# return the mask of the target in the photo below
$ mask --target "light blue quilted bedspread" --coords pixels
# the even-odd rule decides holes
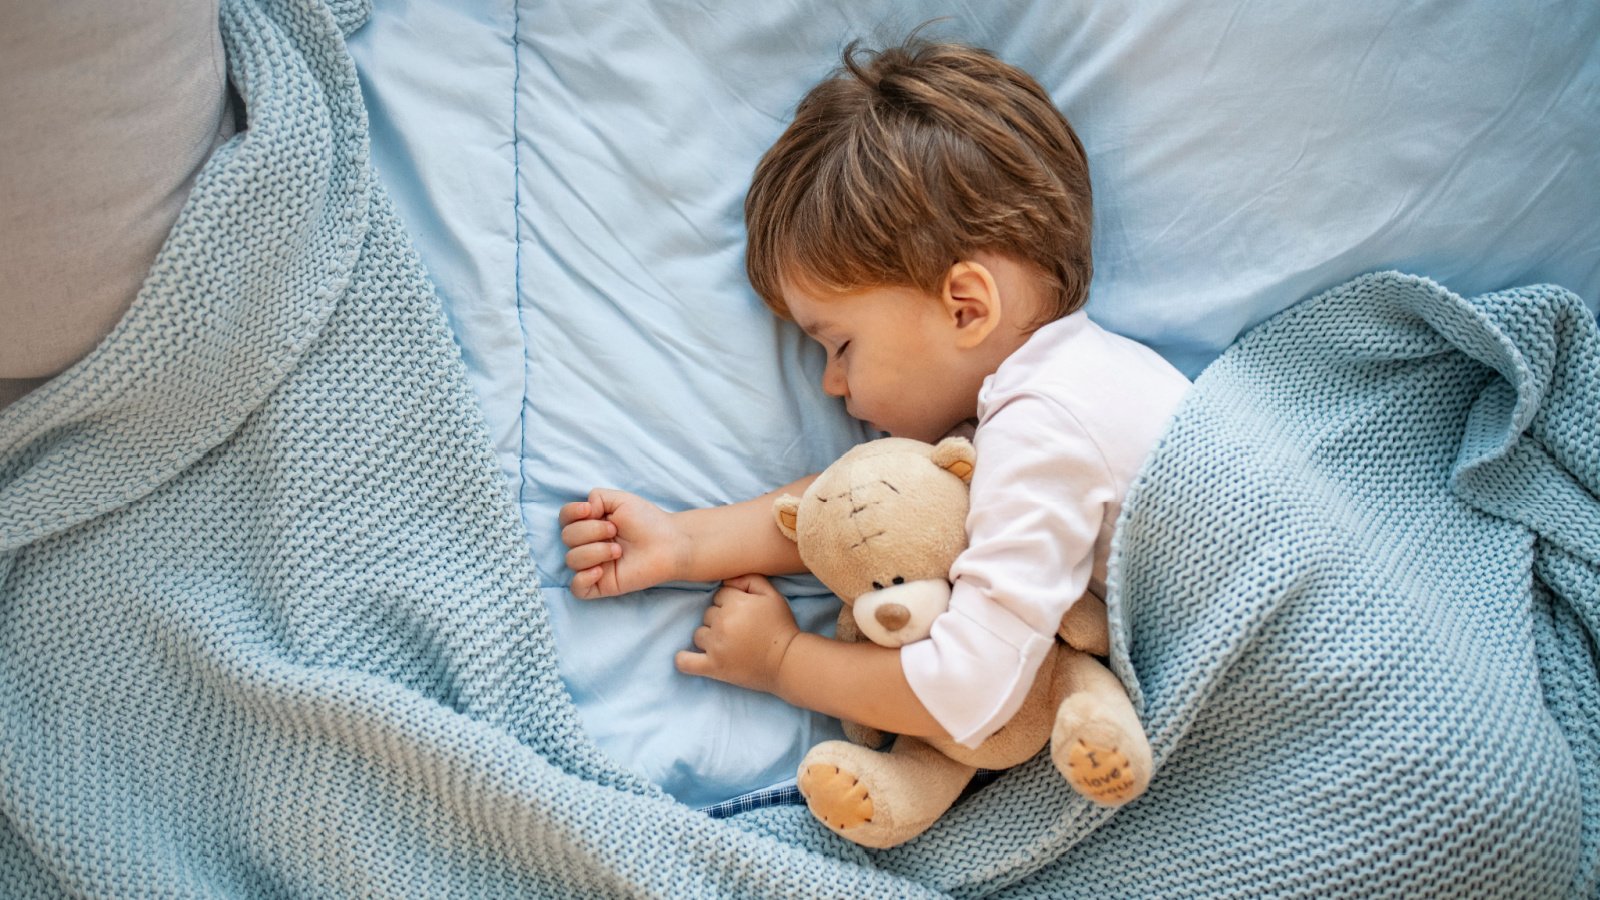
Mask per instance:
[[[1041,758],[1002,776],[909,846],[874,854],[838,841],[795,806],[712,820],[615,765],[584,734],[556,670],[556,652],[520,525],[438,303],[368,165],[364,113],[339,30],[362,11],[301,0],[226,0],[223,25],[250,126],[210,163],[139,298],[115,333],[79,366],[0,414],[0,887],[7,896],[796,896],[1281,894],[1370,896],[1460,893],[1594,895],[1600,863],[1600,705],[1594,656],[1600,589],[1600,357],[1594,319],[1572,295],[1542,287],[1463,300],[1424,280],[1375,274],[1302,304],[1252,333],[1206,371],[1129,499],[1111,595],[1119,671],[1136,689],[1160,765],[1149,795],[1116,814],[1087,808]]]

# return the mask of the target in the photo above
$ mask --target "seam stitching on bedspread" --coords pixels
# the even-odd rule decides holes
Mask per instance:
[[[526,528],[527,477],[523,466],[527,456],[526,413],[529,400],[528,392],[529,386],[529,347],[524,312],[521,273],[522,251],[520,202],[521,197],[520,160],[520,22],[521,0],[512,0],[513,12],[512,50],[513,54],[512,131],[513,178],[514,294],[516,302],[519,336],[522,342],[521,361],[523,372],[522,386],[518,412],[517,504],[519,517]]]

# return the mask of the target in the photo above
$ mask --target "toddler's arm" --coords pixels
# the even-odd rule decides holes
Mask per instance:
[[[586,500],[563,505],[559,515],[568,566],[575,572],[570,588],[581,599],[616,596],[670,581],[717,581],[751,573],[775,575],[805,572],[795,544],[777,529],[772,510],[774,500],[782,493],[802,494],[816,476],[810,475],[756,498],[724,506],[669,513],[630,492],[596,488]]]
[[[729,579],[716,594],[692,640],[699,651],[680,651],[675,661],[679,671],[773,694],[793,705],[893,733],[920,737],[945,736],[943,729],[914,694],[901,668],[900,651],[865,642],[847,643],[800,631],[785,599],[764,578],[752,575]]]

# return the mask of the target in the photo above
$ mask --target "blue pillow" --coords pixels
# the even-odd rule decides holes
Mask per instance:
[[[744,499],[823,466],[867,433],[819,390],[821,353],[760,306],[743,277],[742,199],[750,172],[805,90],[834,67],[846,41],[891,42],[952,7],[932,1],[722,5],[673,2],[378,0],[372,22],[351,41],[371,114],[374,158],[442,294],[525,524],[562,650],[561,669],[587,729],[604,750],[690,804],[706,804],[789,777],[807,746],[837,733],[835,724],[762,695],[676,674],[671,660],[698,624],[711,585],[676,585],[608,601],[573,601],[555,520],[558,506],[601,484],[637,491],[672,510]],[[1072,120],[1090,155],[1097,218],[1090,314],[1107,327],[1147,342],[1193,376],[1244,330],[1300,299],[1366,271],[1393,267],[1429,276],[1465,294],[1549,280],[1600,303],[1600,4],[1468,0],[1441,9],[1384,2],[1238,4],[1232,0],[1025,2],[956,5],[929,33],[985,46],[1034,73]],[[835,602],[809,578],[783,580],[804,626],[826,628]]]

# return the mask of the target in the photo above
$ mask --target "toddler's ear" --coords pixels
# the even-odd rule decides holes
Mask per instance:
[[[797,523],[800,504],[800,499],[786,493],[777,498],[774,502],[774,509],[775,519],[780,530],[789,540],[798,542],[797,529]]]
[[[1001,299],[994,275],[981,263],[974,261],[961,261],[952,266],[946,276],[943,299],[949,314],[958,331],[960,346],[973,346],[982,343],[1001,321]]]
[[[952,473],[966,483],[970,484],[975,464],[975,447],[964,437],[949,437],[941,440],[934,448],[931,457],[934,464]]]

